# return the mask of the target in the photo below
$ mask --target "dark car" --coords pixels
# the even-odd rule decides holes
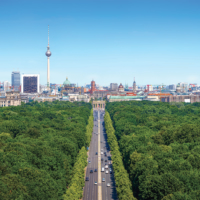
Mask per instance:
[[[107,156],[107,154],[104,155]]]
[[[110,174],[112,174],[112,171],[110,171]]]
[[[93,170],[90,170],[90,173],[93,173]]]
[[[101,142],[102,144],[102,141]]]
[[[86,181],[89,181],[89,177],[86,177]]]
[[[107,160],[104,161],[107,162]]]
[[[94,172],[97,172],[97,169],[95,169]]]
[[[98,152],[96,152],[96,155],[98,155]]]
[[[103,158],[101,158],[101,161],[103,161]]]

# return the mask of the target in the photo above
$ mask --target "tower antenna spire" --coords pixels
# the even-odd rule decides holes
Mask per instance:
[[[51,53],[49,45],[49,24],[48,27],[48,44],[46,53],[47,59],[47,89],[50,90],[50,86],[49,88],[50,84],[50,59]]]
[[[49,45],[49,24],[48,26],[48,47]]]

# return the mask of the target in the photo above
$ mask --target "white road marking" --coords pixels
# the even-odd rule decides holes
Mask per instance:
[[[98,110],[98,200],[102,200],[102,189],[100,183],[101,185],[101,159],[100,144],[100,118],[99,114],[100,114]]]

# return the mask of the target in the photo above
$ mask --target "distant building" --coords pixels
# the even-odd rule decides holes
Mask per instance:
[[[10,92],[6,92],[2,95],[4,96],[0,96],[0,107],[16,106],[21,105],[21,101],[20,92],[18,91],[8,91]]]
[[[110,83],[110,90],[113,91],[117,91],[118,89],[118,84],[116,83]]]
[[[124,88],[121,82],[118,89],[119,92],[124,92]]]
[[[181,92],[183,93],[188,92],[188,90],[189,88],[187,83],[181,82],[180,84],[179,82]]]
[[[21,92],[24,93],[38,93],[40,92],[39,88],[40,90],[39,81],[39,75],[37,74],[23,74],[22,77],[22,81]]]
[[[76,87],[76,84],[72,83],[71,84],[70,83],[71,87]]]
[[[111,95],[108,99],[109,102],[126,101],[141,101],[146,97],[144,96],[113,96]]]
[[[169,86],[169,90],[176,90],[176,85],[174,84],[170,85]]]
[[[133,93],[136,93],[137,92],[136,88],[136,84],[135,79],[134,77],[133,88]]]
[[[95,81],[92,80],[91,83],[91,90],[90,92],[92,95],[95,90]]]
[[[13,71],[11,75],[11,84],[14,90],[15,91],[19,91],[20,89],[20,72],[16,71]]]
[[[176,87],[176,92],[179,93],[181,92],[181,88],[179,83]]]
[[[11,86],[10,82],[6,81],[3,82],[3,87],[4,89],[2,90],[6,91],[10,90],[10,86]]]
[[[151,85],[146,85],[146,89],[148,92],[153,91],[153,86]]]
[[[3,91],[4,89],[3,83],[0,82],[0,91]]]
[[[200,102],[200,96],[198,95],[173,95],[171,96],[161,97],[161,101],[164,102],[182,102],[189,103]]]

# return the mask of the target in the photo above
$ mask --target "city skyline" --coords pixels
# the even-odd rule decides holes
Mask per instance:
[[[75,2],[67,1],[48,1],[49,5],[45,5],[47,1],[40,2],[39,7],[38,6],[39,1],[30,2],[20,1],[17,2],[13,1],[2,1],[0,11],[0,22],[2,29],[0,41],[1,44],[0,53],[1,66],[0,81],[10,81],[12,71],[20,71],[21,74],[40,74],[40,80],[41,84],[46,84],[47,77],[46,72],[46,56],[44,55],[47,42],[47,28],[49,24],[51,28],[51,49],[54,54],[51,60],[51,83],[62,83],[67,75],[70,81],[82,85],[89,83],[93,79],[100,85],[108,85],[114,82],[132,85],[135,77],[137,85],[156,84],[163,84],[167,85],[180,82],[195,83],[200,84],[199,79],[200,68],[199,59],[199,51],[200,41],[199,37],[200,29],[198,25],[200,14],[199,2],[195,1],[173,1],[173,8],[171,5],[172,1],[153,1],[149,2],[129,1],[106,1],[73,1]],[[14,51],[12,58],[10,51]],[[21,12],[16,11],[22,7]]]

